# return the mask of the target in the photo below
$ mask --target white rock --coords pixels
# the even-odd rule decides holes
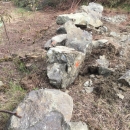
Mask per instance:
[[[4,84],[1,80],[0,82],[0,86],[1,88]]]
[[[84,83],[85,88],[86,87],[91,87],[92,85],[93,84],[91,79],[87,81]]]
[[[69,124],[71,128],[71,130],[89,130],[87,124],[83,122],[79,121],[81,122],[70,122]]]
[[[101,40],[92,41],[92,44],[94,48],[96,48],[100,46],[104,46],[106,42],[107,44],[108,40],[104,39],[99,39]]]
[[[125,97],[121,94],[117,94],[118,97],[123,100],[124,98]]]
[[[94,87],[85,87],[86,94],[87,93],[92,93],[94,89]]]

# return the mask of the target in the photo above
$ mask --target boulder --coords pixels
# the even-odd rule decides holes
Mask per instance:
[[[59,25],[65,24],[66,22],[70,20],[74,21],[74,24],[80,26],[86,26],[87,28],[87,25],[90,25],[94,27],[98,27],[103,25],[103,22],[102,24],[101,20],[93,18],[94,17],[89,15],[89,14],[83,12],[81,13],[71,14],[67,14],[59,15],[56,20],[56,23]]]
[[[64,26],[67,33],[67,40],[65,45],[68,47],[73,48],[78,51],[82,52],[86,54],[90,54],[92,50],[92,34],[87,32],[88,31],[84,31],[79,28],[78,28],[74,25],[72,21],[67,21],[69,22],[66,22]]]
[[[45,49],[47,50],[52,47],[57,46],[66,46],[72,48],[73,48],[78,51],[85,53],[90,54],[92,50],[92,35],[86,31],[81,30],[81,29],[76,27],[73,23],[72,21],[69,21],[65,23],[64,28],[64,30],[68,33],[66,34],[62,34],[52,37],[52,39],[47,41],[45,45],[44,46]]]
[[[101,4],[92,3],[94,2],[88,4],[90,5],[87,6],[81,6],[81,10],[82,10],[81,12],[72,14],[71,12],[71,14],[67,14],[59,15],[56,20],[56,23],[60,25],[64,24],[68,21],[70,20],[74,21],[74,24],[80,26],[86,26],[87,28],[87,25],[90,25],[94,27],[99,27],[103,25],[103,24],[100,19],[101,19],[102,16],[103,6],[99,5]]]
[[[71,130],[89,130],[89,129],[86,123],[80,121],[78,122],[71,122],[69,123],[70,125]]]
[[[48,62],[47,71],[47,75],[49,79],[51,84],[55,86],[57,88],[65,88],[73,82],[77,76],[81,67],[82,63],[83,62],[85,58],[85,54],[77,51],[71,48],[70,48],[63,46],[57,46],[53,48],[52,48],[47,52]]]
[[[130,70],[128,70],[125,74],[118,79],[119,81],[120,82],[124,84],[125,85],[130,86]]]
[[[88,4],[90,5],[86,6],[84,5],[80,7],[80,12],[83,11],[81,12],[85,12],[91,15],[96,18],[101,19],[103,10],[103,6],[97,3],[92,2],[90,3]]]
[[[56,36],[51,39],[51,45],[53,42],[53,48],[49,48],[51,49],[47,52],[48,59],[47,74],[51,84],[58,88],[65,88],[73,82],[77,76],[79,72],[80,66],[81,68],[81,64],[84,60],[86,55],[87,56],[90,55],[92,50],[92,35],[86,31],[84,31],[74,25],[72,21],[69,21],[65,23],[64,27],[67,33],[68,34],[64,34],[58,35]],[[61,46],[64,42],[65,46]],[[61,45],[60,46],[56,46],[59,45]],[[50,47],[49,45],[48,47]],[[57,47],[54,47],[55,46]]]
[[[71,97],[66,93],[63,92],[59,90],[51,89],[42,89],[38,90],[34,90],[29,93],[25,98],[23,102],[19,104],[17,108],[16,107],[15,112],[23,118],[18,118],[14,116],[11,117],[7,130],[33,130],[35,129],[40,130],[55,130],[53,129],[59,130],[63,130],[62,126],[63,127],[68,127],[65,122],[69,122],[71,118],[72,114],[73,106],[73,101]]]
[[[80,29],[80,28],[75,26],[75,24],[71,21],[69,21],[65,23],[64,27],[67,33],[67,38],[70,42],[71,39],[71,41],[75,40],[86,41],[92,41],[92,34],[86,31]]]

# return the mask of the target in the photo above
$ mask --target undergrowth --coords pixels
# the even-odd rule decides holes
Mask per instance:
[[[1,99],[3,99],[2,103],[0,105],[0,110],[4,110],[13,111],[17,106],[21,100],[23,100],[24,97],[26,93],[26,91],[22,89],[20,85],[12,81],[9,82],[9,87],[5,92],[2,98],[2,94],[0,95],[1,97]],[[10,115],[4,113],[0,113],[0,128],[1,128],[3,124],[4,126],[9,119]]]

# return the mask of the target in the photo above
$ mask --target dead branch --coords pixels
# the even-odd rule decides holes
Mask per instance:
[[[1,20],[4,26],[4,29],[6,34],[7,40],[8,38],[9,45],[11,45],[9,37],[7,31],[5,23],[3,17],[1,17]],[[11,53],[11,51],[9,50],[10,55]]]
[[[0,110],[0,112],[5,113],[16,116],[16,117],[21,118],[23,117],[19,116],[16,112],[6,111],[8,110]]]

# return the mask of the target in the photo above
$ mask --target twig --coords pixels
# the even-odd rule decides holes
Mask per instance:
[[[4,28],[6,34],[7,40],[8,38],[9,46],[11,45],[11,44],[7,31],[5,23],[3,17],[1,17],[1,21],[3,22]],[[9,48],[9,52],[11,56],[11,52]]]
[[[6,111],[8,110],[0,110],[0,112],[5,113],[16,116],[16,117],[21,118],[23,117],[19,116],[16,112]]]

